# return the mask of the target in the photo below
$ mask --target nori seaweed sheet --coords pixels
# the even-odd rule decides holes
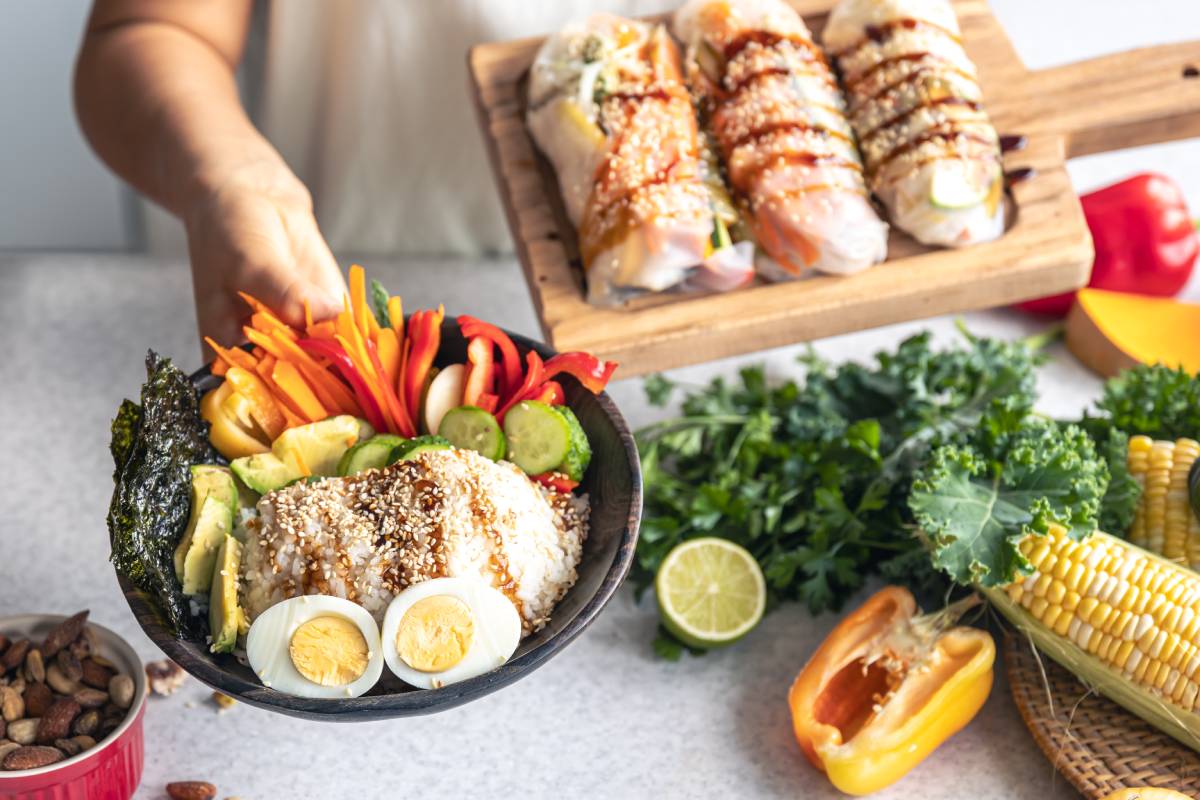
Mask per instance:
[[[198,392],[187,375],[151,350],[146,357],[147,380],[141,391],[141,405],[125,399],[112,423],[111,451],[115,462],[114,487],[108,518],[113,564],[154,601],[177,636],[198,635],[196,619],[191,616],[188,601],[174,572],[173,552],[185,528],[190,510],[191,465],[221,462],[208,440],[208,424],[200,417]]]

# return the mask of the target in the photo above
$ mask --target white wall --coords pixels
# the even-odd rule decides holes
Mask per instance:
[[[90,4],[90,0],[1,0],[0,5],[0,249],[68,249],[105,250],[124,249],[130,240],[122,211],[125,200],[120,183],[93,157],[75,123],[71,100],[71,74],[75,53]]]

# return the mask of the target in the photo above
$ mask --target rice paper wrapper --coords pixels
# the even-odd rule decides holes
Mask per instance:
[[[998,163],[982,164],[976,161],[957,159],[945,159],[927,163],[905,176],[891,180],[877,189],[877,194],[889,211],[894,224],[923,244],[946,247],[961,247],[996,240],[1004,233],[1006,221],[1006,205],[1003,192],[1003,176]],[[979,201],[952,208],[956,201],[952,196],[950,204],[936,202],[935,186],[956,186],[962,197],[983,197]]]

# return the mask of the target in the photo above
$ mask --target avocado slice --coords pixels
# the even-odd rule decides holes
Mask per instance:
[[[337,475],[339,463],[349,448],[361,439],[372,436],[374,432],[370,425],[352,416],[343,415],[285,430],[273,443],[271,452],[235,459],[231,463],[232,470],[247,487],[261,494],[275,490],[301,477]]]
[[[213,572],[209,600],[209,620],[212,652],[231,652],[235,647],[239,633],[247,627],[247,621],[238,601],[238,586],[242,544],[231,536],[226,536],[220,547]]]
[[[210,582],[218,550],[224,538],[231,533],[238,495],[230,469],[215,465],[196,465],[192,467],[191,510],[188,526],[174,553],[174,563],[176,575],[182,585],[184,595],[194,595],[205,591]]]

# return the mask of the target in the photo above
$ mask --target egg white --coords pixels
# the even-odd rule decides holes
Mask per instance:
[[[484,674],[500,666],[510,659],[519,644],[521,633],[520,617],[513,603],[504,593],[481,581],[461,578],[448,577],[428,580],[409,587],[397,595],[390,603],[383,622],[382,635],[383,656],[390,670],[400,679],[413,686],[426,689],[437,688]],[[411,667],[403,661],[396,649],[396,637],[400,622],[410,607],[423,598],[444,594],[456,598],[468,606],[474,619],[474,633],[470,648],[462,660],[446,670],[437,672],[422,672]]]
[[[362,607],[346,599],[321,595],[306,595],[288,599],[270,607],[255,619],[247,635],[246,652],[251,668],[266,687],[285,693],[308,698],[341,698],[361,696],[376,684],[382,672],[383,660],[378,626],[370,614]],[[355,625],[363,636],[368,648],[368,663],[365,672],[352,683],[341,686],[326,686],[312,682],[299,673],[291,659],[289,648],[294,633],[303,623],[322,616],[342,617]]]

